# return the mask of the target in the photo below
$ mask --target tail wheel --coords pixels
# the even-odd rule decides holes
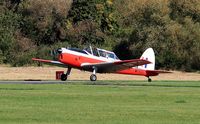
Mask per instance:
[[[92,81],[96,81],[97,80],[97,76],[94,74],[93,73],[90,77],[91,82]]]
[[[148,78],[148,82],[151,82],[153,80],[150,78]]]
[[[62,74],[61,76],[61,80],[64,81],[68,80],[67,79],[67,75],[66,74]]]

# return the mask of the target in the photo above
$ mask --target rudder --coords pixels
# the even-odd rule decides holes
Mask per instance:
[[[151,64],[146,64],[142,66],[137,67],[140,69],[147,70],[155,70],[155,54],[152,48],[149,48],[145,50],[145,51],[140,58],[140,59],[147,60],[151,62]]]

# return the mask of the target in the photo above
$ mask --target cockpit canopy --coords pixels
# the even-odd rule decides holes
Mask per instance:
[[[114,54],[116,53],[102,49],[96,48],[92,48],[91,46],[84,49],[84,51],[88,52],[90,54],[94,55],[95,56],[107,58],[118,60],[120,59]]]

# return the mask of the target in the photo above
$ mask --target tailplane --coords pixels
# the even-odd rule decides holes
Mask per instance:
[[[146,64],[142,66],[137,67],[140,69],[147,70],[155,70],[155,54],[152,48],[148,48],[142,55],[140,58],[140,59],[147,60],[151,62],[151,64]]]

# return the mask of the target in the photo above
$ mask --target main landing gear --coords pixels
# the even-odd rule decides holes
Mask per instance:
[[[97,80],[96,71],[97,73],[97,68],[95,67],[93,67],[93,73],[90,77],[90,81],[96,81]]]
[[[66,73],[67,74],[62,74],[61,76],[61,80],[64,81],[66,81],[68,77],[69,76],[71,71],[71,67],[68,67],[68,69]]]
[[[152,80],[149,76],[148,78],[148,82],[151,82]]]

